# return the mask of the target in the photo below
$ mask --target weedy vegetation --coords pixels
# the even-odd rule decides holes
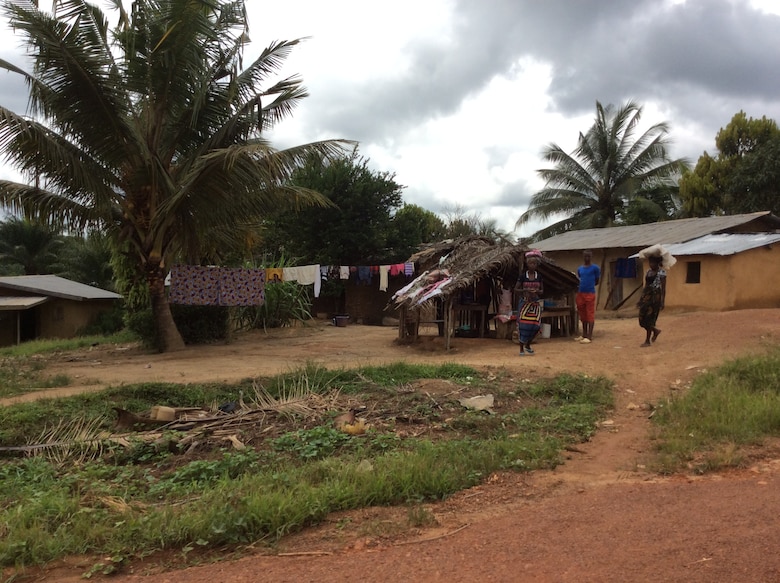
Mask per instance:
[[[739,467],[750,463],[756,449],[759,456],[767,455],[762,448],[771,440],[780,437],[780,347],[772,347],[764,354],[746,356],[735,359],[697,378],[686,392],[662,402],[653,417],[655,424],[654,435],[658,449],[657,469],[665,474],[686,470],[702,473],[729,467]]]
[[[200,553],[260,543],[273,544],[285,535],[321,521],[330,513],[374,505],[407,505],[410,525],[426,525],[436,520],[421,504],[446,498],[457,491],[476,485],[498,470],[526,471],[557,466],[565,446],[588,439],[612,405],[612,383],[603,378],[567,375],[530,382],[502,372],[488,374],[455,363],[438,366],[398,364],[330,371],[314,364],[272,378],[251,379],[235,384],[180,385],[157,383],[126,386],[61,399],[24,403],[0,409],[0,534],[0,564],[19,570],[75,553],[102,557],[86,575],[117,571],[134,559],[160,551],[179,554],[183,561]],[[116,408],[142,413],[154,406],[217,408],[228,403],[236,408],[219,427],[196,433],[163,428],[143,431],[116,430]],[[458,399],[487,393],[495,396],[491,411],[466,409]],[[350,422],[338,422],[346,412]]]

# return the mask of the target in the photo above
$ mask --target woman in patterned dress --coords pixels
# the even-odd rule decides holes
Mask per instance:
[[[659,312],[664,308],[666,288],[666,272],[662,267],[662,257],[658,255],[653,255],[648,258],[649,268],[645,276],[645,286],[638,303],[639,311],[639,325],[646,330],[646,340],[640,347],[649,347],[656,341],[661,331],[656,325]]]
[[[520,295],[517,320],[520,345],[520,355],[528,354],[533,355],[534,351],[531,347],[531,342],[539,331],[541,326],[542,305],[539,300],[543,293],[543,283],[541,274],[537,270],[540,258],[539,252],[532,251],[526,254],[526,269],[521,271],[515,289]]]

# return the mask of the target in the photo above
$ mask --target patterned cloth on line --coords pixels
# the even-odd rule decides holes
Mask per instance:
[[[170,284],[169,299],[170,303],[175,304],[209,306],[219,306],[220,282],[220,267],[182,265],[173,265],[170,272]]]
[[[261,269],[235,268],[222,268],[220,279],[220,289],[219,306],[259,306],[264,304],[265,300],[264,288],[265,284],[265,270]]]
[[[211,306],[258,306],[264,303],[265,270],[261,269],[228,268],[204,266],[174,265],[171,269],[171,280],[169,301],[173,304]]]

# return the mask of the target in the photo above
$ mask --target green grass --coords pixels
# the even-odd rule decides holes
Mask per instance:
[[[653,418],[656,428],[659,471],[672,472],[689,468],[699,472],[743,465],[747,461],[745,453],[749,447],[761,445],[766,438],[780,436],[780,349],[774,347],[765,354],[738,358],[697,378],[687,393],[662,403]]]
[[[0,357],[23,358],[38,354],[47,354],[55,352],[75,350],[96,345],[119,344],[137,341],[137,337],[130,332],[126,330],[109,336],[96,335],[92,336],[82,336],[71,339],[51,339],[27,341],[18,345],[0,348]]]
[[[16,346],[0,348],[0,398],[9,397],[37,390],[71,385],[71,379],[66,375],[46,376],[46,361],[41,356],[58,352],[69,351],[99,345],[133,342],[136,338],[128,332],[123,332],[108,336],[84,336],[72,339],[54,339],[29,341]]]
[[[166,435],[155,443],[130,443],[128,448],[107,444],[98,459],[36,458],[0,461],[0,565],[20,567],[47,562],[73,553],[113,558],[98,569],[119,569],[126,559],[162,550],[180,552],[183,557],[195,549],[219,549],[262,541],[270,544],[286,534],[322,520],[331,512],[373,505],[409,505],[411,523],[431,520],[419,512],[420,502],[443,499],[502,470],[526,471],[557,466],[565,445],[589,438],[611,402],[611,385],[606,379],[568,376],[539,382],[495,387],[504,404],[495,415],[467,410],[451,399],[438,398],[444,412],[426,411],[426,433],[413,438],[390,416],[380,428],[355,437],[329,426],[327,417],[312,425],[306,418],[279,418],[270,425],[288,422],[287,429],[240,451],[203,451],[194,460],[176,453],[176,435]],[[119,387],[98,393],[36,403],[26,403],[0,409],[1,443],[22,443],[56,420],[93,420],[110,429],[112,405],[138,411],[160,404],[180,406],[226,401],[251,388],[251,381],[231,386],[150,384]],[[395,407],[408,418],[419,405],[393,389],[422,378],[445,378],[464,389],[487,383],[476,370],[458,365],[426,366],[394,365],[328,372],[314,366],[261,382],[262,386],[315,386],[322,395],[344,392],[349,400],[376,405],[377,414]]]
[[[327,369],[321,364],[310,362],[305,367],[291,371],[268,380],[264,387],[276,397],[283,389],[303,384],[315,392],[323,392],[336,385],[344,392],[354,392],[362,390],[367,383],[386,388],[397,387],[415,380],[436,378],[458,381],[469,381],[480,377],[472,367],[451,363],[446,363],[439,365],[412,365],[402,362],[393,363],[381,366],[368,366],[351,369]]]

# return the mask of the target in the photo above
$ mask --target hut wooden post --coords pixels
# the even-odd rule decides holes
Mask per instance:
[[[406,333],[406,324],[407,310],[405,306],[400,308],[399,313],[399,322],[398,338],[401,342],[405,339]]]
[[[448,351],[450,350],[451,325],[450,325],[452,318],[452,299],[448,297],[444,302],[443,311],[445,342],[445,350]]]
[[[570,310],[570,317],[572,325],[570,335],[573,336],[579,336],[579,320],[577,311],[576,306],[576,295],[573,291],[568,294],[568,298],[567,302],[569,306]]]

